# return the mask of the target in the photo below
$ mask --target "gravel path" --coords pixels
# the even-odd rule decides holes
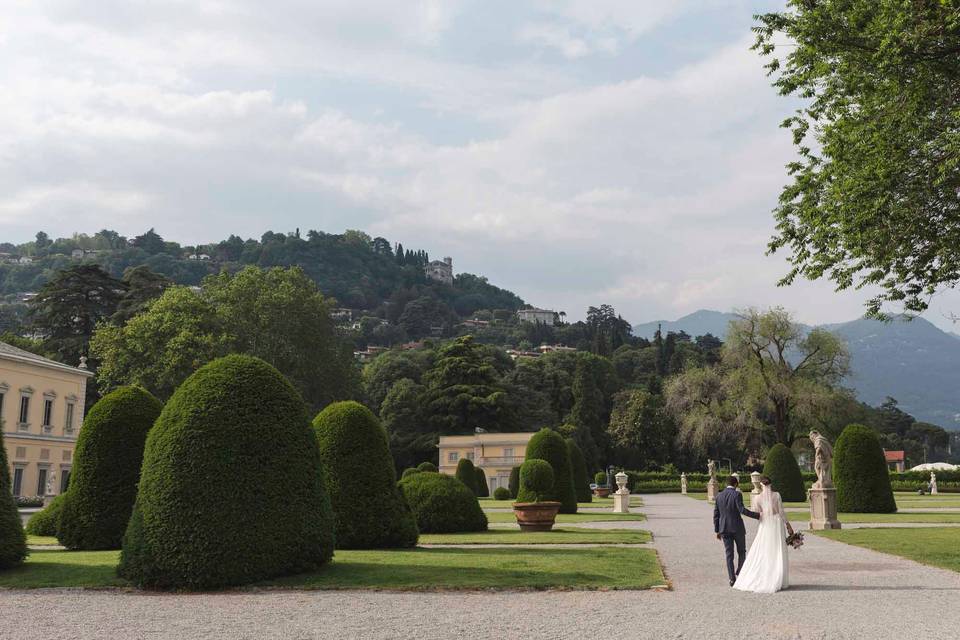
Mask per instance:
[[[645,496],[648,522],[616,524],[651,530],[674,591],[623,592],[473,593],[276,592],[176,595],[60,590],[0,593],[0,638],[27,640],[45,638],[156,638],[377,639],[520,638],[526,639],[597,638],[749,640],[756,638],[851,639],[911,637],[952,638],[960,626],[960,575],[809,535],[804,549],[791,553],[791,590],[766,596],[736,592],[727,587],[721,544],[712,537],[711,505],[677,495]]]

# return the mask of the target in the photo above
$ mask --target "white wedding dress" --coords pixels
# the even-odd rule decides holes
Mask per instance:
[[[734,585],[735,589],[759,593],[773,593],[789,586],[787,544],[786,516],[782,504],[780,494],[772,491],[769,485],[764,485],[758,500],[760,519],[757,533],[749,550],[743,567]]]

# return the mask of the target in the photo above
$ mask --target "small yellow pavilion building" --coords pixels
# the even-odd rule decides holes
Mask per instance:
[[[534,433],[490,433],[482,432],[469,435],[455,436],[439,436],[439,472],[454,476],[460,458],[465,458],[470,460],[485,473],[491,495],[497,487],[508,487],[511,469],[523,463],[527,444]]]
[[[43,496],[48,494],[57,495],[67,488],[78,433],[82,424],[87,380],[94,374],[84,368],[68,366],[0,342],[0,417],[12,482],[14,496]]]

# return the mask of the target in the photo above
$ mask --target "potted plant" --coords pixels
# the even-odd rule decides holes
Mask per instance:
[[[554,472],[550,464],[544,460],[536,459],[526,460],[521,466],[519,475],[520,489],[517,502],[513,504],[514,514],[522,531],[550,531],[553,526],[561,505],[559,501],[542,500],[554,487]]]
[[[604,498],[609,496],[611,492],[611,488],[607,484],[607,476],[605,472],[601,471],[595,474],[595,482],[597,486],[594,491],[595,495],[598,497]]]

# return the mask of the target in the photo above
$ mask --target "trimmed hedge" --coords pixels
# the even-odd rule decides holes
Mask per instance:
[[[459,460],[455,474],[455,477],[463,483],[475,496],[479,496],[479,488],[477,482],[477,478],[476,469],[471,460],[463,458]]]
[[[839,512],[868,513],[894,513],[897,509],[891,486],[890,477],[882,447],[875,431],[863,425],[851,424],[843,430],[834,447],[833,478],[837,493],[837,506]]]
[[[61,544],[72,550],[94,550],[119,549],[133,508],[143,459],[143,451],[147,435],[162,410],[162,404],[150,393],[139,387],[119,387],[101,398],[90,410],[85,419],[77,441],[68,498],[63,506],[57,536]]]
[[[332,558],[334,542],[332,509],[324,487],[319,448],[301,396],[277,370],[258,358],[233,354],[203,366],[183,382],[168,401],[147,438],[137,500],[123,542],[118,574],[141,587],[199,590],[246,584],[274,577],[315,570]]]
[[[431,462],[427,461],[418,464],[416,468],[419,471],[438,472],[438,467]]]
[[[505,487],[497,487],[494,491],[493,495],[494,499],[499,500],[506,500],[511,499],[511,497],[509,489]]]
[[[67,497],[67,493],[62,493],[54,498],[49,504],[40,511],[33,514],[29,519],[25,528],[27,534],[35,536],[42,536],[57,537],[60,530],[63,508]]]
[[[544,460],[550,464],[554,473],[554,487],[541,498],[544,500],[557,501],[561,503],[560,513],[577,513],[577,499],[574,491],[573,480],[570,458],[566,444],[562,436],[558,433],[546,427],[532,436],[526,447],[526,461],[535,459]],[[535,496],[530,492],[524,489],[521,483],[517,498],[519,502],[535,502]]]
[[[555,483],[555,474],[550,464],[543,459],[531,459],[525,461],[520,468],[520,482],[522,495],[533,496],[533,500],[520,500],[531,502],[541,502],[540,498],[545,496],[551,492]]]
[[[778,443],[768,451],[763,470],[763,474],[770,478],[773,489],[779,493],[784,502],[802,502],[806,500],[806,491],[803,476],[792,451],[782,443]]]
[[[399,486],[414,515],[420,532],[425,533],[450,533],[483,531],[487,530],[487,518],[474,494],[464,484],[454,477],[432,472],[421,472],[400,481]]]
[[[414,519],[398,488],[393,461],[389,448],[387,433],[375,415],[366,407],[358,402],[347,401],[330,404],[314,418],[313,424],[319,445],[324,481],[334,514],[336,548],[349,549],[399,548],[415,546],[419,537]]]
[[[568,449],[573,475],[575,497],[579,503],[588,503],[592,501],[592,492],[590,488],[590,482],[585,459],[581,449],[572,438],[566,438],[565,441]]]
[[[23,528],[16,503],[12,495],[11,478],[3,436],[3,424],[0,420],[0,570],[13,567],[22,563],[28,554],[26,543],[26,535]]]
[[[595,473],[594,478],[594,483],[600,486],[606,486],[608,480],[606,472],[600,471]]]
[[[489,488],[486,476],[484,470],[479,467],[475,467],[476,482],[478,491],[477,495],[480,497],[489,497]]]
[[[511,469],[508,482],[508,488],[511,498],[516,498],[519,491],[519,473],[520,467],[516,466]]]
[[[422,472],[416,468],[409,468],[405,469],[401,475],[401,479],[404,478],[408,477],[417,473],[418,473]]]

